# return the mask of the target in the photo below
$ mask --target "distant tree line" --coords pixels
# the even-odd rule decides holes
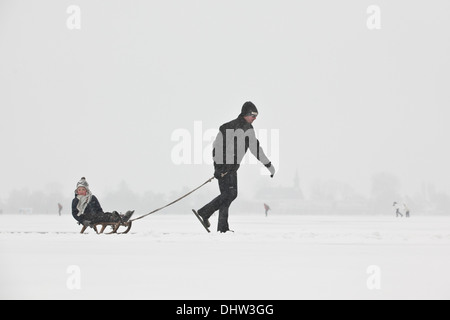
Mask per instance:
[[[346,208],[354,208],[358,206],[365,209],[353,211],[359,214],[393,214],[394,210],[392,205],[394,201],[406,203],[413,213],[436,215],[450,215],[450,195],[437,190],[433,185],[425,184],[421,186],[420,191],[413,195],[401,195],[401,182],[395,175],[388,173],[379,173],[372,176],[370,195],[364,196],[355,191],[352,187],[344,183],[324,181],[317,181],[311,184],[307,193],[301,190],[298,182],[294,183],[294,188],[268,188],[255,191],[255,196],[250,198],[250,195],[244,196],[235,204],[236,211],[251,212],[261,212],[263,202],[277,201],[281,203],[296,200],[303,202],[303,208],[315,205],[318,210],[308,212],[327,214],[331,213],[346,214]],[[72,197],[58,190],[47,192],[23,189],[11,191],[8,197],[0,202],[0,214],[30,213],[43,214],[58,214],[58,202],[63,206],[62,214],[71,214]],[[187,187],[166,194],[149,191],[141,194],[134,192],[125,182],[121,182],[117,189],[108,192],[103,196],[98,196],[104,210],[124,212],[135,209],[137,214],[143,214],[164,205],[190,191]],[[164,213],[177,212],[191,212],[187,209],[194,208],[208,200],[216,190],[210,190],[197,193],[177,204],[167,209]],[[287,211],[291,213],[306,213],[296,209],[295,204]],[[272,206],[274,213],[277,209],[276,206]],[[278,198],[272,196],[277,194]]]

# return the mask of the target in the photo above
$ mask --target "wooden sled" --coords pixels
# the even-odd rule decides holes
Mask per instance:
[[[94,229],[97,234],[102,234],[104,231],[106,227],[110,226],[112,229],[112,231],[104,234],[115,234],[113,233],[122,234],[127,234],[130,230],[132,226],[132,221],[127,221],[129,222],[108,222],[96,223],[90,226]],[[118,229],[122,226],[123,226],[127,228],[124,232],[118,232]],[[83,226],[80,232],[82,235],[84,232],[89,226]],[[98,231],[97,226],[101,226],[100,232]]]

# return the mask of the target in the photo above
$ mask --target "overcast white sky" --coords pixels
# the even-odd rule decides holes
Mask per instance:
[[[380,172],[389,172],[399,177],[405,194],[419,190],[422,182],[432,183],[446,193],[450,188],[450,154],[448,144],[450,133],[450,38],[450,1],[270,1],[254,0],[90,1],[10,1],[0,0],[0,115],[1,168],[0,199],[6,198],[12,189],[44,190],[48,188],[59,188],[70,197],[80,176],[86,176],[94,192],[100,195],[115,188],[124,180],[135,192],[179,190],[183,186],[196,186],[212,176],[212,165],[175,165],[170,153],[177,143],[170,139],[174,131],[183,127],[194,135],[194,121],[201,121],[204,129],[213,129],[238,116],[242,103],[251,99],[259,108],[260,116],[254,124],[256,129],[278,130],[280,138],[278,172],[273,180],[259,175],[260,165],[240,169],[240,190],[249,193],[262,183],[291,186],[296,169],[304,186],[316,179],[343,181],[365,195],[369,192],[371,175]],[[367,30],[367,6],[374,4],[381,8],[381,30]],[[66,25],[68,5],[78,5],[81,10],[81,30],[69,30]]]

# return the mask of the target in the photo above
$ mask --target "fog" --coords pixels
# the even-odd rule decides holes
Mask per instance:
[[[29,197],[43,198],[58,194],[47,201],[62,202],[68,207],[78,180],[85,175],[93,192],[108,209],[136,207],[135,203],[117,203],[112,196],[125,188],[139,197],[142,210],[197,186],[212,176],[214,167],[207,161],[209,141],[220,125],[235,118],[244,102],[250,100],[259,108],[259,115],[254,125],[268,156],[278,170],[273,179],[260,173],[266,169],[258,163],[245,164],[239,171],[240,201],[259,201],[263,189],[281,190],[298,185],[306,199],[327,197],[327,190],[344,190],[354,198],[377,199],[380,177],[382,188],[394,184],[392,192],[381,200],[392,205],[394,195],[404,200],[421,197],[428,201],[430,190],[441,199],[449,199],[450,153],[448,148],[450,105],[449,1],[377,1],[378,12],[369,10],[374,1],[221,1],[105,1],[14,1],[0,0],[0,116],[1,167],[0,204],[14,201],[16,207],[28,207]],[[214,181],[188,203],[200,207],[219,189]],[[192,146],[181,155],[190,160],[181,163],[175,150],[181,146]]]

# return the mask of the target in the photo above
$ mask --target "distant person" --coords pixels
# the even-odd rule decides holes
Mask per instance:
[[[105,213],[95,195],[93,195],[89,188],[89,184],[83,176],[77,184],[75,192],[75,197],[72,203],[72,216],[81,224],[88,226],[96,223],[109,222],[127,222],[135,211],[129,211],[124,215],[120,215],[115,210],[111,213],[107,212]]]
[[[223,233],[230,231],[228,220],[229,208],[232,202],[237,198],[238,192],[237,172],[244,156],[249,149],[254,156],[270,171],[271,177],[275,175],[275,169],[261,147],[256,137],[252,124],[256,119],[258,115],[258,111],[255,105],[251,102],[245,102],[241,109],[241,112],[237,118],[224,124],[219,128],[219,132],[213,144],[214,176],[218,181],[220,191],[220,195],[197,211],[192,210],[201,217],[203,224],[207,229],[210,225],[209,219],[214,212],[219,210],[219,214],[217,231]]]
[[[266,218],[268,215],[268,211],[272,209],[265,203],[264,202],[265,214]]]
[[[58,213],[60,217],[62,212],[63,207],[59,202],[58,205]]]
[[[405,213],[406,218],[409,218],[410,216],[410,211],[409,209],[405,203],[403,203],[403,205]]]
[[[399,203],[395,202],[393,204],[396,214],[397,219],[399,216],[403,217],[403,214],[401,212],[401,205],[400,207]]]

